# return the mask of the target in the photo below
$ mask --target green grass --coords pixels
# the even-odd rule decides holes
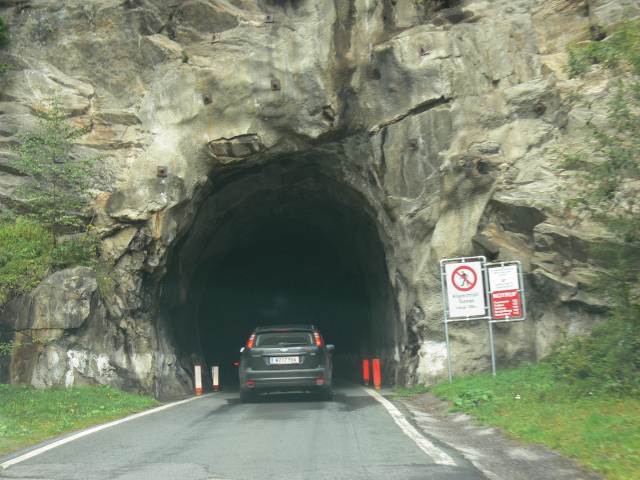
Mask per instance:
[[[37,390],[27,386],[11,386],[0,383],[0,456],[21,447],[55,436],[121,417],[152,407],[159,406],[160,402],[152,398],[133,395],[108,387],[74,387],[46,390]]]
[[[495,378],[490,374],[454,379],[452,386],[448,381],[435,386],[433,393],[440,397],[451,400],[453,404],[452,410],[460,410],[475,416],[481,424],[498,426],[528,443],[540,443],[571,457],[584,466],[603,475],[610,480],[628,480],[640,478],[640,397],[617,397],[597,391],[579,391],[556,380],[552,366],[543,363],[535,366],[529,365],[512,370],[498,372]]]
[[[411,400],[411,394],[419,394],[426,393],[430,391],[430,387],[422,385],[416,385],[410,388],[404,387],[400,385],[394,386],[395,395],[394,398],[401,398],[404,400]]]

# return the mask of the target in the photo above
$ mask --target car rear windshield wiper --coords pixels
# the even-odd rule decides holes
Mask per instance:
[[[308,344],[309,343],[291,342],[281,342],[280,341],[279,346],[307,346]]]

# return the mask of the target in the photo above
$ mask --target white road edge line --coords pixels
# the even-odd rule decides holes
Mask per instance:
[[[212,394],[205,394],[180,401],[163,405],[162,406],[147,410],[116,420],[87,429],[52,443],[0,464],[0,470],[5,470],[11,466],[19,463],[55,448],[85,436],[110,427],[123,423],[182,404],[201,398],[207,397]]]
[[[422,435],[411,425],[397,408],[389,401],[377,392],[360,386],[360,388],[364,390],[384,406],[404,433],[416,443],[421,450],[434,459],[437,464],[455,466],[455,462],[450,456],[443,452],[431,442]]]

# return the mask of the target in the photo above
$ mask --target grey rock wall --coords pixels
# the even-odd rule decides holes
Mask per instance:
[[[3,371],[3,380],[45,386],[96,382],[162,396],[190,391],[189,370],[202,354],[182,332],[173,312],[188,309],[199,265],[229,249],[259,226],[265,209],[280,209],[292,219],[303,207],[323,229],[348,247],[344,254],[362,266],[372,307],[372,339],[390,381],[431,383],[447,376],[439,260],[481,254],[493,260],[519,260],[523,264],[529,309],[527,322],[496,327],[499,365],[542,359],[564,332],[587,332],[604,307],[584,293],[584,273],[593,267],[584,247],[595,237],[588,227],[567,226],[543,211],[557,199],[557,186],[569,181],[552,169],[557,148],[575,136],[581,113],[562,101],[567,91],[581,86],[563,76],[563,44],[588,38],[589,25],[608,24],[639,12],[638,1],[450,1],[443,12],[427,12],[411,0],[385,1],[163,1],[63,3],[44,1],[1,2],[0,13],[10,27],[11,42],[0,57],[15,67],[0,75],[0,202],[7,205],[23,179],[11,165],[8,146],[16,142],[11,126],[35,128],[34,109],[61,91],[70,121],[92,128],[78,143],[78,154],[106,154],[95,177],[94,223],[104,240],[104,256],[114,262],[118,284],[113,297],[101,298],[87,269],[59,273],[0,313],[3,338],[39,335],[45,329],[56,342],[15,356]],[[455,375],[490,369],[487,325],[479,322],[451,327]],[[605,93],[607,78],[595,75],[587,81],[589,95],[597,97]],[[62,296],[43,299],[41,294],[51,283]],[[284,200],[282,188],[312,200]]]

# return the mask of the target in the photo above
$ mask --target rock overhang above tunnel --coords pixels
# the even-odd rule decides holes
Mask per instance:
[[[380,238],[380,229],[371,213],[373,209],[364,196],[347,185],[325,175],[318,167],[304,163],[300,166],[294,162],[285,162],[264,167],[240,171],[238,175],[225,175],[223,181],[213,178],[196,216],[190,224],[189,230],[180,232],[171,255],[180,266],[180,291],[184,291],[198,268],[205,264],[218,261],[229,251],[252,242],[257,234],[276,230],[286,223],[291,230],[312,228],[322,232],[334,244],[352,245],[345,250],[350,252],[354,245],[368,237],[371,243],[382,245]],[[179,302],[186,300],[182,294]]]

